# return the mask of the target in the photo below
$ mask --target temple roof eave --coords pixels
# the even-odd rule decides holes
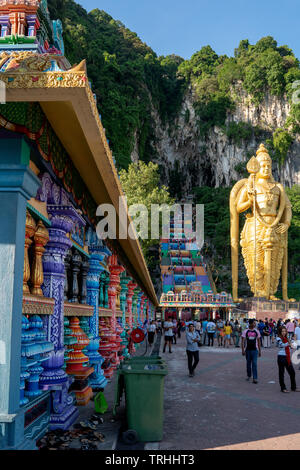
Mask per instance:
[[[9,70],[0,74],[0,78],[6,85],[6,102],[39,102],[46,116],[62,144],[65,148],[94,199],[97,205],[105,203],[112,204],[116,209],[118,227],[119,211],[119,197],[124,196],[113,161],[112,156],[99,115],[92,91],[89,85],[85,71],[80,71],[76,70],[40,72],[36,71],[16,72]],[[135,277],[141,288],[146,292],[153,304],[157,306],[158,302],[148,269],[144,259],[139,241],[128,238],[124,240],[115,240],[113,244],[117,246],[120,258],[129,263],[128,269]],[[127,225],[132,221],[127,212]]]

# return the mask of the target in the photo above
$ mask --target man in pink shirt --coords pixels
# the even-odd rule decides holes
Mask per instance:
[[[242,334],[242,355],[246,356],[247,366],[247,381],[249,381],[252,374],[253,378],[253,383],[257,385],[257,358],[261,356],[261,343],[259,340],[261,336],[259,331],[256,327],[255,319],[249,319],[249,328],[245,329]]]

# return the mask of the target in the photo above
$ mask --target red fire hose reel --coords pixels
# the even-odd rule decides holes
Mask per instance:
[[[130,337],[134,344],[135,343],[140,343],[145,339],[145,335],[144,331],[140,328],[136,328],[131,332]]]

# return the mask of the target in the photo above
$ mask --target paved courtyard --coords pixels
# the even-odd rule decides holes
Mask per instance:
[[[258,385],[246,381],[246,361],[239,348],[200,347],[200,360],[194,378],[189,378],[185,348],[186,342],[184,333],[173,347],[173,354],[163,353],[161,343],[160,354],[167,360],[169,371],[165,384],[165,413],[163,441],[159,445],[160,450],[216,449],[220,448],[231,449],[300,449],[300,393],[292,392],[285,394],[281,393],[278,381],[277,358],[277,349],[274,345],[269,349],[262,348],[262,357],[258,359]],[[296,379],[300,388],[300,372],[296,366]],[[286,387],[290,389],[289,378],[286,373]]]

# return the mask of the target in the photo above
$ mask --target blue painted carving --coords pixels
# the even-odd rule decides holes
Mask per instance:
[[[29,328],[26,327],[27,338],[23,344],[21,350],[22,359],[25,359],[27,363],[27,371],[29,375],[26,380],[25,391],[25,396],[31,398],[42,394],[42,391],[39,387],[39,379],[40,375],[43,371],[42,363],[48,359],[49,355],[48,353],[54,349],[54,345],[50,342],[46,341],[46,334],[43,329],[43,323],[41,319],[38,315],[32,315],[27,320]],[[24,370],[24,361],[20,366]],[[21,322],[25,325],[25,319]]]
[[[38,194],[40,201],[47,201],[47,208],[51,223],[49,230],[49,240],[43,257],[44,283],[42,287],[44,295],[55,299],[54,312],[46,322],[47,336],[54,345],[54,350],[47,361],[43,363],[44,370],[39,379],[44,389],[53,390],[50,423],[50,429],[67,429],[78,416],[78,411],[73,404],[73,397],[67,393],[71,380],[63,369],[64,365],[64,298],[65,272],[64,259],[72,244],[67,235],[72,231],[75,223],[85,224],[85,222],[76,210],[69,202],[66,192],[52,181],[47,173],[42,176],[42,187]]]

